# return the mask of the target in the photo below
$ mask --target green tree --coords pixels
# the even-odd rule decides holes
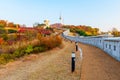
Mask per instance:
[[[80,30],[76,30],[76,34],[77,33],[81,36],[87,36],[87,33],[86,35],[85,31]]]

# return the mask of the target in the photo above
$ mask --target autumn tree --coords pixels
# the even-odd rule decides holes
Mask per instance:
[[[119,32],[120,33],[117,29],[118,28],[113,28],[112,31],[112,35],[114,35],[116,37],[120,36]]]
[[[6,27],[7,23],[8,22],[4,20],[0,20],[0,27]]]
[[[7,25],[7,27],[10,27],[14,28],[15,26],[13,22],[9,22]]]
[[[20,24],[14,24],[15,29],[16,28],[20,28]]]
[[[92,28],[91,26],[81,25],[77,26],[71,25],[65,25],[62,27],[70,29],[71,32],[77,33],[84,36],[94,36],[98,35],[99,31],[99,29],[97,28]]]

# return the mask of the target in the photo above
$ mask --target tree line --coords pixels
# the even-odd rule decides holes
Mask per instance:
[[[9,27],[13,28],[17,28],[21,26],[18,24],[12,23],[14,22],[9,22],[6,20],[0,20],[0,28]]]
[[[77,33],[81,36],[95,36],[99,34],[99,29],[97,28],[92,28],[91,26],[81,25],[77,26],[73,25],[65,25],[62,27],[67,28],[69,28],[71,32]]]

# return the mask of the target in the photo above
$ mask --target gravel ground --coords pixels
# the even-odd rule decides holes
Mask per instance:
[[[79,43],[79,45],[82,49],[83,55],[83,60],[81,61],[79,53],[79,52],[80,51],[76,52],[76,68],[75,72],[71,73],[71,52],[74,51],[75,51],[75,43],[67,42],[63,42],[63,48],[56,48],[52,50],[38,54],[33,54],[20,59],[14,62],[8,63],[7,65],[3,66],[1,64],[0,69],[0,80],[120,80],[120,62],[117,61],[111,57],[101,50],[97,48],[92,46]],[[82,62],[82,66],[81,68],[81,64]]]

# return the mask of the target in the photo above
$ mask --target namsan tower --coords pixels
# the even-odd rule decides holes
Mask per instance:
[[[63,26],[63,21],[61,13],[60,12],[60,17],[59,18],[61,26],[62,24]]]

